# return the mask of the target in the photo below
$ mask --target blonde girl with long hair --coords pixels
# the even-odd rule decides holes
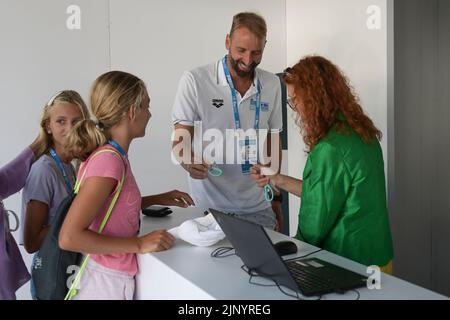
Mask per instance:
[[[91,111],[97,120],[86,120],[79,123],[74,129],[68,140],[66,148],[75,158],[87,160],[80,167],[79,177],[84,174],[80,189],[66,217],[61,230],[59,240],[60,248],[91,255],[84,272],[75,299],[87,299],[126,300],[133,299],[135,284],[134,277],[138,270],[136,254],[167,250],[173,245],[174,237],[165,230],[159,230],[138,237],[140,210],[153,204],[170,205],[185,207],[194,203],[188,194],[176,190],[158,195],[142,197],[128,160],[128,154],[131,142],[135,139],[145,135],[146,127],[151,115],[149,108],[150,101],[145,84],[136,76],[120,71],[112,71],[99,76],[91,88],[90,105]],[[124,173],[125,178],[120,194],[103,232],[100,235],[97,231],[102,221],[121,180]],[[116,150],[116,154],[108,152],[98,153],[105,148]]]
[[[64,150],[64,145],[69,134],[74,126],[80,121],[89,118],[89,112],[86,105],[81,97],[77,92],[70,90],[65,90],[55,94],[44,107],[40,123],[40,132],[35,147],[37,160],[31,167],[22,195],[22,201],[23,243],[27,252],[34,253],[39,250],[55,216],[60,203],[71,193],[75,182],[76,174],[72,161],[73,157]],[[31,286],[31,295],[35,298],[33,280]],[[37,261],[33,260],[33,265]]]

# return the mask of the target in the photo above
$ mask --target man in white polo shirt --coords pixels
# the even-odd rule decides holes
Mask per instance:
[[[175,128],[173,147],[174,155],[188,173],[191,193],[197,206],[206,209],[210,207],[237,215],[267,227],[280,230],[282,218],[281,206],[274,204],[275,214],[270,199],[255,183],[249,174],[251,164],[262,160],[258,156],[260,150],[255,148],[262,142],[250,134],[246,136],[233,136],[236,129],[248,130],[265,135],[261,141],[269,141],[267,149],[276,145],[276,152],[269,153],[273,161],[270,166],[278,172],[281,161],[281,150],[279,135],[282,129],[281,88],[278,76],[256,67],[261,61],[266,41],[267,28],[264,19],[255,13],[243,12],[234,16],[230,33],[226,37],[227,55],[215,63],[185,72],[180,81],[173,108],[172,117]],[[214,155],[209,159],[205,158],[206,143],[214,137]]]

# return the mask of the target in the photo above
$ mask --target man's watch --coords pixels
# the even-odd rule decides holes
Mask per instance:
[[[282,197],[282,193],[281,193],[277,195],[274,195],[272,201],[282,202],[283,198]]]

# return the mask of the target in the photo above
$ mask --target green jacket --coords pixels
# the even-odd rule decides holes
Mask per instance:
[[[386,193],[384,167],[381,146],[377,140],[370,144],[365,144],[358,134],[349,128],[348,133],[338,133],[335,129],[331,129],[313,148],[310,153],[304,170],[298,231],[296,238],[365,265],[374,265],[383,266],[393,259],[393,249],[386,200]]]

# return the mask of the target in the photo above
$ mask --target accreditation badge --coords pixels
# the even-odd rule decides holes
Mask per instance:
[[[257,164],[257,139],[247,137],[243,139],[239,139],[239,154],[242,171],[243,174],[248,174],[250,173],[250,169],[253,164]]]

